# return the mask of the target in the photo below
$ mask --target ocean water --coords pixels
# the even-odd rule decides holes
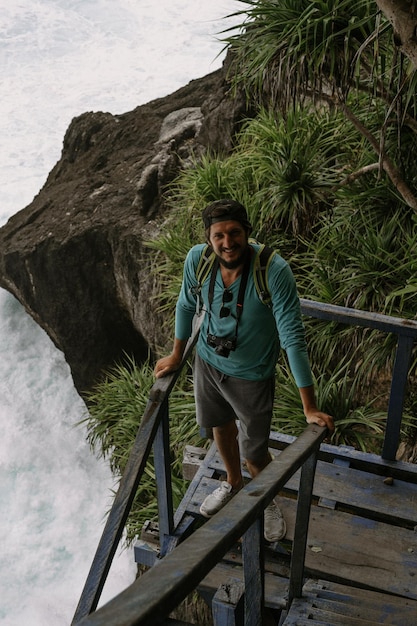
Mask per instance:
[[[218,33],[238,20],[224,17],[243,7],[237,0],[178,0],[27,0],[0,0],[0,81],[0,227],[12,215],[31,202],[61,154],[63,136],[72,118],[86,111],[108,111],[117,115],[166,94],[220,67],[225,54]],[[85,407],[75,390],[64,356],[9,293],[0,289],[0,623],[9,626],[62,626],[70,623],[102,532],[115,483],[105,460],[94,457],[85,441],[85,428],[77,424],[85,415]],[[133,581],[135,570],[132,551],[119,549],[100,602],[107,601]]]

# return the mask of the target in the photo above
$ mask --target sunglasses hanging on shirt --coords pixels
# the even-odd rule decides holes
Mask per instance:
[[[220,310],[219,317],[224,318],[230,315],[236,320],[235,333],[234,337],[219,337],[210,333],[211,319],[211,309],[213,301],[216,275],[218,270],[219,264],[217,258],[214,262],[211,272],[208,297],[208,311],[207,344],[214,348],[217,354],[221,356],[228,357],[231,351],[236,350],[237,341],[239,320],[243,310],[243,304],[246,287],[248,279],[251,261],[251,253],[248,252],[245,259],[237,298],[236,311],[234,315],[230,308],[224,305],[233,301],[233,292],[229,289],[224,289],[222,297],[222,306]]]
[[[228,317],[231,313],[231,309],[230,308],[225,306],[226,303],[230,303],[233,299],[233,294],[229,289],[225,289],[223,292],[222,301],[222,305],[220,310],[219,317],[222,318]]]

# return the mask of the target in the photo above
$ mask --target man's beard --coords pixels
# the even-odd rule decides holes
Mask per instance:
[[[232,270],[236,269],[244,264],[245,258],[248,251],[248,249],[244,248],[238,258],[233,261],[228,261],[224,260],[221,256],[217,255],[216,255],[218,259],[220,264],[227,269]]]

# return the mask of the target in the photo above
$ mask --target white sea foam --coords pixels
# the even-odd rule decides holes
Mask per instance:
[[[234,21],[221,18],[243,7],[237,0],[220,0],[210,3],[204,0],[82,0],[0,0],[0,61],[2,85],[0,103],[0,225],[32,200],[60,155],[64,133],[72,118],[86,111],[108,111],[118,114],[165,95],[221,66],[223,46],[215,35]],[[94,458],[86,442],[84,427],[75,425],[85,416],[85,407],[74,389],[65,358],[11,295],[0,289],[0,535],[3,543],[0,552],[0,622],[12,626],[59,626],[70,623],[104,526],[105,514],[110,504],[114,480],[105,461]],[[132,581],[135,571],[131,550],[117,555],[101,600],[106,601]]]

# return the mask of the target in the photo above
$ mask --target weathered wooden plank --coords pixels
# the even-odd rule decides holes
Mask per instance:
[[[301,309],[303,314],[320,319],[341,323],[367,327],[377,329],[387,333],[402,334],[417,339],[417,322],[414,320],[410,320],[368,311],[360,311],[356,309],[325,303],[300,298]]]
[[[332,464],[319,461],[317,465],[313,491],[315,497],[327,497],[350,508],[363,512],[368,511],[370,516],[376,515],[383,519],[392,520],[396,519],[399,524],[406,523],[413,525],[417,524],[417,485],[394,478],[391,484],[384,483],[384,477],[349,467]],[[299,477],[299,471],[286,484],[285,488],[294,491],[298,491]]]
[[[203,448],[189,445],[186,445],[184,449],[182,467],[182,475],[185,480],[192,480],[195,476],[206,456],[207,450]]]
[[[169,618],[164,622],[164,626],[192,626],[194,625],[190,622],[183,622],[179,620],[170,618]]]
[[[314,477],[317,460],[317,454],[313,454],[304,464],[301,469],[301,474],[299,484],[298,504],[296,514],[290,573],[289,604],[294,597],[299,597],[301,594],[304,576],[304,566],[308,535],[308,530]]]
[[[233,578],[243,583],[243,569],[240,564],[232,565],[233,564],[218,563],[207,575],[201,582],[198,588],[200,592],[210,597],[217,589],[220,585],[227,584],[228,579]],[[277,610],[285,609],[288,596],[288,588],[289,582],[288,578],[277,576],[265,571],[265,606]]]
[[[409,597],[416,597],[415,580],[414,573],[417,577],[417,535],[411,531],[387,526],[377,522],[370,522],[367,528],[367,522],[345,513],[326,511],[314,508],[310,525],[307,559],[307,568],[313,573],[324,576],[329,572],[336,578],[392,593],[400,593]],[[288,580],[267,573],[265,577],[265,606],[283,609],[287,595]],[[242,576],[240,567],[222,564],[217,566],[201,583],[206,589],[215,588],[219,581],[231,575],[231,568],[235,578]],[[288,529],[287,538],[292,539],[295,516],[295,502],[290,502],[282,506],[287,520]],[[397,601],[404,606],[410,601],[403,597]],[[369,591],[356,589],[354,593],[368,595]],[[273,598],[279,598],[277,606],[273,603]],[[289,506],[293,508],[292,514],[288,511]],[[402,625],[407,622],[397,622]],[[343,590],[342,586],[337,587]]]
[[[355,595],[351,595],[345,602],[335,600],[316,598],[305,598],[305,603],[314,606],[310,613],[317,617],[325,612],[335,614],[341,617],[349,617],[379,624],[387,623],[387,617],[394,617],[394,623],[406,624],[405,619],[410,618],[410,611],[406,615],[403,610],[400,612],[397,606],[390,607],[388,601],[382,599],[388,597],[384,594],[380,594],[381,598],[372,597],[372,602],[360,602]],[[412,616],[414,620],[417,618],[413,608],[414,615]],[[392,623],[391,619],[388,623]]]
[[[320,447],[319,456],[319,460],[323,460],[331,462],[336,458],[347,459],[353,468],[360,469],[385,476],[388,475],[413,483],[417,483],[417,464],[409,463],[402,461],[391,461],[382,459],[380,455],[365,452],[344,446],[337,446],[323,442]],[[274,449],[284,449],[295,440],[294,436],[275,431],[271,431],[270,436],[270,446]]]
[[[344,613],[338,614],[336,605],[328,610],[311,605],[308,600],[304,600],[297,599],[294,603],[290,610],[288,615],[283,624],[283,626],[325,625],[326,626],[378,626],[383,623],[376,618],[375,620],[370,616],[357,617]]]
[[[319,615],[317,611],[335,614],[339,616],[343,616],[350,617],[380,624],[381,611],[378,607],[378,603],[373,600],[372,606],[367,602],[365,606],[353,595],[345,601],[338,601],[331,599],[323,599],[319,597],[304,597],[304,603],[309,607],[315,607],[312,609],[307,609],[312,615],[317,616]]]
[[[346,465],[340,465],[347,459],[336,459],[337,463],[329,463],[322,461],[318,461],[312,495],[316,498],[326,498],[366,516],[393,521],[409,526],[417,524],[417,484],[394,478],[391,484],[384,483],[385,477],[380,475],[353,468]],[[202,464],[210,470],[209,475],[195,486],[193,498],[185,497],[185,507],[188,513],[195,515],[199,514],[199,506],[206,496],[218,486],[218,482],[214,477],[225,472],[220,457],[213,444],[210,450],[210,456]],[[283,488],[294,493],[298,492],[300,471],[298,471]],[[273,454],[279,457],[280,451],[274,450]],[[249,480],[249,474],[245,472],[245,477]]]
[[[405,397],[405,392],[407,384],[413,346],[415,341],[415,337],[407,336],[399,333],[391,381],[391,388],[389,400],[383,446],[381,454],[384,459],[395,460],[400,437],[401,424]]]
[[[308,542],[306,557],[306,566],[311,575],[347,583],[352,582],[365,588],[379,590],[417,600],[417,533],[407,529],[393,526],[339,511],[334,511],[312,506],[310,520]],[[279,504],[284,514],[287,524],[287,539],[293,540],[295,520],[295,502],[287,498],[279,497]]]
[[[161,549],[161,555],[164,556],[166,552],[168,539],[174,529],[174,521],[173,500],[171,470],[169,433],[169,419],[168,402],[166,399],[161,408],[161,420],[155,436],[153,447],[154,455],[154,464],[157,488],[158,516],[158,521]]]
[[[391,600],[392,596],[386,594],[376,593],[371,594],[368,590],[369,598],[359,599],[354,592],[343,601],[339,601],[333,598],[310,597],[306,597],[306,601],[310,600],[315,609],[322,611],[330,611],[341,616],[349,616],[368,620],[380,624],[395,624],[404,626],[408,623],[414,626],[417,620],[417,604],[400,606]]]
[[[395,614],[397,622],[402,623],[402,617],[412,616],[417,618],[417,601],[407,598],[385,594],[383,593],[360,588],[322,580],[316,580],[308,579],[304,586],[304,592],[305,596],[311,597],[316,601],[320,599],[338,602],[356,603],[367,609],[372,609],[378,604],[381,610],[380,619],[389,612]]]
[[[332,463],[338,461],[354,469],[381,476],[384,478],[388,476],[398,480],[404,481],[408,484],[417,484],[417,464],[402,462],[404,461],[387,461],[383,459],[378,455],[362,452],[347,446],[336,446],[329,444],[323,443],[320,447],[318,458],[320,462]],[[296,437],[276,432],[271,431],[270,436],[270,450],[272,455],[275,456],[282,450],[295,441]],[[225,473],[225,468],[220,457],[213,444],[210,450],[211,454],[204,459],[203,463],[212,470],[220,475]],[[243,466],[243,473],[248,478],[251,476]]]
[[[328,508],[335,509],[337,504],[337,500],[332,499],[331,497],[325,496],[320,496],[319,499],[318,505]],[[350,467],[350,462],[346,459],[335,458],[332,463],[338,466]]]
[[[264,552],[263,548],[264,534],[264,530],[263,515],[261,515],[245,533],[242,539],[242,549],[245,585],[244,608],[245,622],[245,626],[262,626],[263,622],[264,592]]]
[[[174,515],[174,526],[176,527],[181,523],[182,517],[186,514],[199,514],[199,505],[202,501],[202,499],[198,505],[200,495],[196,494],[196,490],[199,489],[202,479],[210,479],[216,474],[216,470],[211,467],[211,459],[216,456],[219,456],[215,445],[212,445],[206,454],[205,461],[199,468],[189,486],[184,497]],[[218,487],[218,483],[217,480],[214,488]],[[190,503],[194,503],[195,504],[190,507]]]
[[[415,626],[417,615],[417,602],[407,599],[376,592],[362,590],[355,588],[322,581],[309,581],[304,585],[303,598],[294,600],[283,626],[291,626],[303,624],[306,619],[311,624],[323,623],[334,626],[340,624],[344,626],[353,625],[391,624],[393,626]]]
[[[333,621],[330,625],[329,622],[317,621],[316,619],[313,623],[309,618],[297,615],[291,615],[283,622],[282,626],[344,626],[342,625],[335,625]]]

